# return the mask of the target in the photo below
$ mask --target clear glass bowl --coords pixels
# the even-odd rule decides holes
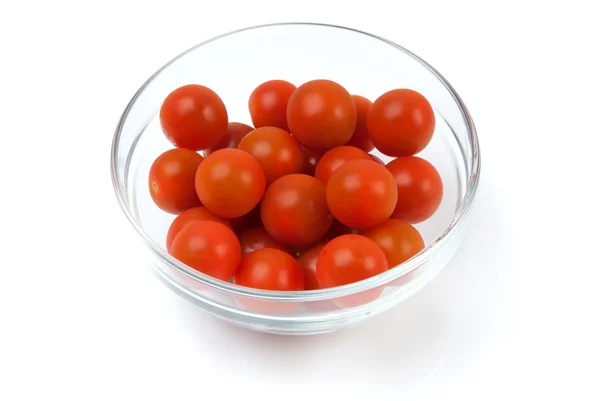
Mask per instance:
[[[154,271],[162,281],[178,294],[207,311],[232,323],[258,331],[283,334],[307,334],[327,332],[357,324],[400,303],[423,287],[449,263],[463,242],[479,178],[480,162],[476,131],[466,107],[449,83],[431,66],[407,50],[387,40],[356,30],[330,25],[295,23],[258,26],[229,33],[199,44],[166,64],[143,85],[128,104],[117,126],[111,153],[111,173],[117,197],[125,214],[148,248]],[[196,83],[210,87],[218,93],[226,104],[230,121],[251,123],[247,105],[249,94],[258,84],[271,79],[285,79],[297,85],[318,78],[335,80],[347,88],[350,93],[359,94],[373,100],[386,91],[396,88],[409,88],[419,91],[431,102],[436,114],[436,129],[431,144],[419,155],[434,164],[442,176],[445,192],[440,208],[432,218],[416,226],[425,239],[427,248],[410,260],[378,276],[353,284],[330,289],[286,293],[251,289],[214,279],[187,267],[170,256],[164,248],[167,229],[175,216],[162,212],[152,203],[147,186],[149,166],[159,154],[172,147],[161,132],[158,114],[163,99],[174,89],[185,84]],[[389,158],[375,151],[375,155],[387,162]]]

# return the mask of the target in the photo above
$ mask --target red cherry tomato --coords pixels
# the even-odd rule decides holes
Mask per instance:
[[[196,193],[194,183],[194,179],[196,171],[203,160],[203,157],[194,151],[186,149],[171,149],[161,154],[153,163],[150,168],[149,177],[149,186],[150,194],[155,204],[164,211],[174,214],[178,214],[188,209],[202,205]]]
[[[241,258],[241,251],[239,242],[233,231],[223,224],[214,221],[204,220],[189,223],[175,236],[171,248],[171,255],[183,263],[200,272],[225,281],[230,280],[239,265]]]
[[[227,219],[218,216],[209,211],[206,207],[201,206],[186,210],[176,217],[171,224],[167,233],[166,244],[167,251],[170,252],[173,240],[178,233],[190,222],[208,220],[218,222],[223,224],[230,228],[231,226]]]
[[[305,290],[314,290],[322,288],[319,286],[316,274],[316,266],[319,255],[321,251],[324,247],[325,243],[314,245],[314,246],[303,252],[298,256],[297,261],[303,272],[305,286]]]
[[[396,159],[387,164],[387,168],[392,174],[395,180],[398,191],[398,200],[393,215],[394,217],[412,224],[423,222],[433,215],[437,210],[443,198],[443,184],[440,176],[435,167],[425,160],[418,157],[410,156]]]
[[[268,233],[279,241],[287,245],[298,246],[311,244],[321,239],[332,225],[332,218],[327,206],[325,194],[325,185],[314,177],[301,174],[291,174],[278,179],[269,186],[261,203],[261,215],[264,226]]]
[[[382,249],[372,240],[363,236],[354,234],[348,234],[336,238],[329,242],[325,246],[321,251],[317,262],[316,273],[319,284],[322,288],[327,288],[345,285],[360,281],[375,276],[388,270],[388,263],[385,255]]]
[[[372,141],[377,149],[388,156],[404,156],[413,155],[423,150],[429,143],[433,135],[435,127],[435,118],[433,110],[427,99],[417,92],[409,89],[395,89],[383,94],[373,103],[367,118],[367,127]]]
[[[290,251],[286,247],[270,236],[262,226],[257,226],[245,230],[239,237],[242,250],[242,254],[250,253],[258,249],[266,248],[277,249],[286,252]]]
[[[248,105],[253,123],[256,128],[267,126],[277,127],[286,130],[288,129],[286,113],[289,98],[296,88],[293,84],[283,80],[271,80],[259,85],[252,93],[249,99]]]
[[[351,160],[337,169],[328,181],[326,192],[327,203],[334,217],[344,225],[355,228],[368,228],[373,227],[389,218],[394,210],[398,200],[398,191],[392,174],[383,166],[370,160]]]
[[[311,150],[324,151],[342,145],[349,141],[353,134],[357,123],[357,114],[353,99],[343,86],[329,80],[312,80],[298,87],[290,97],[287,109],[287,119],[290,131],[296,140],[303,146]]]
[[[422,237],[418,231],[410,224],[397,219],[390,219],[377,226],[364,232],[363,235],[377,243],[384,252],[387,258],[389,267],[392,268],[406,261],[414,256],[424,249],[425,245]]]
[[[177,216],[172,222],[167,233],[166,244],[167,251],[170,252],[173,240],[178,233],[188,224],[194,221],[214,221],[225,225],[231,229],[231,226],[228,220],[212,213],[204,205],[186,210]]]
[[[356,95],[352,95],[353,100],[357,111],[357,122],[355,130],[350,140],[345,145],[356,147],[366,152],[369,152],[374,149],[374,145],[370,138],[367,127],[367,116],[371,106],[372,102],[364,97]]]
[[[316,167],[319,161],[323,154],[323,152],[319,152],[310,150],[303,147],[301,147],[303,152],[304,160],[302,171],[303,174],[314,176]]]
[[[326,184],[331,176],[337,169],[348,161],[360,159],[365,160],[370,160],[369,155],[359,148],[351,146],[339,146],[328,151],[323,155],[317,164],[315,171],[315,177]]]
[[[248,153],[258,160],[262,167],[268,184],[280,177],[286,175],[301,172],[303,165],[303,155],[300,147],[287,131],[274,127],[266,127],[258,128],[246,135],[239,144],[238,148]]]
[[[265,176],[260,164],[254,157],[239,149],[220,149],[206,157],[198,169],[195,179],[196,191],[203,205],[207,207],[210,211],[222,217],[231,218],[239,217],[251,211],[260,201],[264,193],[266,185]]]
[[[245,135],[254,130],[254,128],[245,124],[237,122],[229,122],[226,135],[215,145],[205,150],[204,153],[207,156],[217,150],[227,148],[237,148],[241,140]]]
[[[304,280],[301,268],[293,257],[287,253],[277,249],[263,248],[244,254],[234,277],[234,282],[239,285],[258,289],[278,291],[300,291],[304,289]]]
[[[160,120],[161,126],[166,136],[173,145],[180,148],[187,148],[193,150],[203,150],[215,145],[226,135],[228,120],[226,108],[220,97],[212,90],[204,86],[192,84],[180,87],[169,94],[164,101],[160,110]]]

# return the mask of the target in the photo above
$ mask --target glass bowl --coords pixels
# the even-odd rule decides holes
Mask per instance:
[[[355,325],[402,302],[432,280],[451,260],[463,242],[478,182],[480,167],[478,140],[473,122],[465,105],[452,87],[436,70],[414,54],[390,41],[357,30],[331,25],[300,23],[285,23],[251,27],[222,35],[191,48],[162,67],[134,95],[119,121],[112,146],[111,171],[116,196],[126,216],[147,246],[153,270],[162,281],[175,292],[208,312],[235,324],[258,331],[282,334],[310,334],[327,332]],[[147,185],[148,172],[151,164],[158,155],[172,146],[162,133],[158,118],[159,109],[166,95],[179,86],[192,83],[208,86],[219,94],[226,105],[230,121],[251,123],[247,105],[249,95],[258,84],[271,79],[285,79],[297,85],[312,79],[331,79],[341,84],[350,92],[374,100],[386,91],[397,88],[409,88],[419,91],[429,100],[435,110],[436,127],[432,142],[418,155],[428,160],[438,169],[444,184],[444,196],[440,207],[433,217],[416,226],[426,241],[426,248],[410,260],[370,279],[337,288],[299,292],[280,292],[250,289],[218,280],[190,268],[170,256],[165,249],[166,232],[174,216],[161,211],[152,202]],[[386,162],[391,159],[374,150],[376,155]]]

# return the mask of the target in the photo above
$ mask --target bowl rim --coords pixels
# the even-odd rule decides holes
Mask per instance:
[[[201,284],[235,296],[282,301],[313,301],[331,299],[362,292],[394,280],[415,269],[425,262],[439,249],[461,221],[465,220],[473,205],[479,182],[481,165],[478,135],[473,120],[466,106],[459,95],[449,82],[433,67],[414,53],[390,40],[361,30],[333,24],[306,22],[277,22],[250,26],[231,31],[211,38],[195,45],[181,53],[166,63],[147,79],[132,97],[121,115],[114,133],[111,149],[111,176],[114,190],[120,206],[130,223],[148,246],[161,260],[182,274]],[[247,31],[278,26],[313,26],[346,30],[373,38],[388,44],[412,58],[428,70],[442,83],[453,98],[461,112],[471,146],[471,173],[467,180],[467,187],[459,208],[454,214],[453,219],[446,229],[435,240],[416,255],[399,265],[392,267],[387,271],[371,278],[350,284],[326,289],[299,291],[278,291],[255,289],[238,285],[220,280],[195,270],[174,258],[148,236],[130,208],[125,194],[121,188],[121,183],[117,171],[117,157],[122,130],[131,110],[140,96],[159,74],[181,58],[203,46],[223,38]]]

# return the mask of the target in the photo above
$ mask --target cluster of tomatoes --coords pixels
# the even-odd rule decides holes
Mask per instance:
[[[287,81],[273,80],[260,85],[251,93],[248,104],[253,126],[229,121],[226,108],[220,97],[208,87],[193,84],[177,88],[166,97],[160,111],[160,122],[163,131],[175,148],[162,153],[152,164],[149,175],[149,189],[155,204],[168,213],[177,214],[168,231],[166,247],[171,255],[194,269],[219,279],[254,288],[281,291],[311,290],[348,284],[375,276],[409,259],[424,248],[424,241],[412,224],[421,222],[433,215],[441,203],[443,187],[439,174],[429,162],[414,155],[424,149],[431,140],[435,126],[434,112],[428,101],[418,92],[407,89],[390,90],[372,102],[363,97],[351,94],[338,83],[328,80],[312,80],[297,87]],[[386,165],[369,151],[376,149],[394,159]]]

